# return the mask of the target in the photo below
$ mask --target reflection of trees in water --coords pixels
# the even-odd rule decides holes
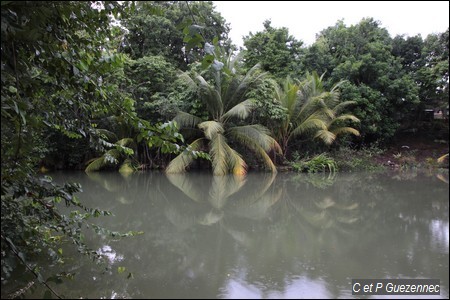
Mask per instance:
[[[349,199],[354,198],[331,194],[328,190],[314,188],[306,176],[306,184],[299,181],[292,182],[289,177],[280,175],[277,179],[265,177],[265,180],[249,176],[243,184],[241,180],[235,188],[231,188],[228,183],[237,181],[229,178],[219,177],[212,181],[210,188],[205,191],[206,181],[199,178],[197,184],[193,183],[194,179],[189,179],[184,175],[177,175],[177,180],[171,180],[182,192],[187,185],[190,189],[186,196],[197,201],[189,203],[200,203],[199,196],[203,190],[203,203],[210,206],[212,210],[204,209],[201,215],[213,211],[217,214],[220,206],[220,219],[217,230],[226,232],[233,239],[237,246],[235,253],[231,258],[235,261],[232,265],[239,265],[248,269],[248,277],[258,281],[262,274],[271,274],[281,288],[284,283],[286,273],[299,272],[314,273],[312,265],[320,258],[322,248],[329,250],[341,251],[343,238],[347,242],[352,239],[355,231],[360,228],[355,225],[359,220],[359,203]],[[178,211],[177,216],[169,218],[176,224],[189,224],[180,217],[189,215],[190,225],[201,224],[199,215],[189,214],[184,208],[180,209],[177,204],[170,208]],[[217,201],[212,195],[226,195],[226,197],[219,197],[221,205],[211,205],[212,201]],[[344,186],[340,193],[347,192],[348,188]],[[252,255],[241,255],[237,252],[252,253]],[[239,263],[235,258],[240,257]],[[198,195],[192,198],[192,194]]]
[[[134,274],[134,279],[118,286],[120,276],[114,273],[96,283],[97,288],[127,291],[131,297],[179,297],[183,295],[190,297],[216,297],[218,290],[227,286],[231,279],[239,277],[241,284],[258,283],[263,296],[292,289],[292,276],[301,276],[318,283],[324,275],[337,284],[329,284],[330,294],[337,297],[342,292],[339,288],[347,285],[348,278],[383,277],[387,274],[395,276],[401,273],[414,274],[414,269],[432,273],[432,269],[442,263],[442,258],[431,255],[427,248],[441,237],[446,225],[439,223],[430,230],[430,219],[448,221],[448,186],[441,181],[418,177],[412,180],[392,179],[383,174],[340,174],[321,185],[319,176],[280,174],[276,177],[271,174],[249,174],[245,177],[233,176],[214,176],[193,173],[167,176],[151,173],[140,173],[123,179],[119,174],[94,177],[95,186],[86,184],[86,194],[93,205],[112,209],[116,216],[104,218],[105,226],[119,231],[144,230],[144,235],[116,242],[98,240],[99,246],[107,243],[124,258],[123,265]],[[94,284],[87,279],[80,284],[88,286]],[[425,180],[427,189],[417,187]],[[427,197],[432,190],[436,200]],[[448,281],[448,275],[440,278]]]

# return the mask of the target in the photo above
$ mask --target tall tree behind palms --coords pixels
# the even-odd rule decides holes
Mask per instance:
[[[175,119],[181,128],[194,128],[203,131],[203,137],[197,139],[190,144],[190,150],[197,151],[206,148],[210,155],[214,175],[222,175],[230,173],[237,174],[246,174],[247,165],[241,155],[228,144],[228,140],[238,143],[254,152],[272,172],[276,172],[276,168],[267,153],[272,150],[281,152],[280,146],[270,135],[270,131],[262,125],[256,124],[245,124],[244,121],[249,115],[254,106],[253,100],[245,98],[249,88],[258,84],[267,74],[260,71],[259,65],[254,66],[245,74],[241,75],[237,70],[237,61],[228,58],[222,68],[218,68],[221,64],[215,65],[212,69],[214,78],[213,83],[206,81],[204,77],[198,74],[192,77],[185,73],[181,75],[191,86],[197,90],[199,96],[206,106],[208,113],[208,120],[204,121],[198,117],[181,111]],[[196,157],[185,151],[172,160],[166,169],[166,173],[183,173]]]
[[[355,103],[351,101],[340,102],[338,87],[343,83],[342,81],[333,86],[330,91],[326,91],[323,85],[323,75],[319,77],[317,73],[313,72],[312,74],[308,74],[305,80],[301,82],[288,77],[276,93],[276,97],[286,109],[286,117],[275,134],[281,146],[285,156],[289,145],[293,138],[303,135],[309,137],[322,140],[325,144],[329,145],[333,143],[339,135],[349,133],[358,136],[360,132],[352,127],[345,126],[348,120],[359,123],[359,119],[351,114],[342,114],[345,107]]]

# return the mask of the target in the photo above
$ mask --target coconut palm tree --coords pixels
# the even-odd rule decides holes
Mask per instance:
[[[264,163],[272,172],[276,172],[276,168],[267,152],[273,150],[280,153],[281,149],[275,140],[270,135],[270,131],[262,125],[256,124],[246,124],[245,121],[254,107],[254,101],[245,97],[249,88],[256,86],[267,74],[260,71],[259,65],[255,66],[243,75],[236,71],[237,64],[236,60],[228,59],[220,70],[216,68],[210,68],[213,72],[213,83],[209,82],[200,74],[189,76],[186,72],[181,75],[190,86],[196,89],[208,112],[208,120],[205,121],[198,117],[181,111],[174,119],[179,124],[180,128],[193,128],[201,131],[203,136],[193,141],[187,149],[170,162],[166,169],[166,173],[180,173],[185,171],[195,158],[192,152],[206,149],[210,156],[214,175],[224,175],[229,173],[238,174],[246,174],[247,165],[241,155],[231,147],[228,141],[240,144],[252,151],[261,158]]]
[[[286,108],[286,117],[275,134],[285,155],[290,141],[295,137],[305,135],[322,140],[325,144],[329,145],[333,143],[339,135],[349,133],[358,136],[360,132],[352,127],[345,126],[346,121],[359,122],[359,119],[350,114],[342,114],[345,107],[355,103],[351,101],[340,102],[338,88],[344,82],[342,81],[333,86],[330,91],[326,91],[323,85],[323,75],[319,77],[315,71],[311,74],[308,74],[305,80],[301,82],[288,77],[281,86],[276,90],[276,97],[283,107]]]

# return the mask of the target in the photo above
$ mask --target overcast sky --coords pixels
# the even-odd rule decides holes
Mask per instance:
[[[231,26],[230,37],[237,46],[243,46],[242,37],[251,32],[255,33],[263,30],[263,21],[270,18],[274,27],[288,27],[290,35],[310,46],[315,40],[316,34],[327,27],[332,26],[342,18],[347,26],[357,24],[363,17],[371,17],[381,22],[381,26],[387,29],[392,37],[401,34],[412,36],[419,34],[424,38],[431,33],[442,33],[449,27],[449,1],[374,1],[368,2],[360,1],[236,1],[213,1],[217,9]]]

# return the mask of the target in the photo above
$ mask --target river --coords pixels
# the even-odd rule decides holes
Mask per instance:
[[[105,235],[87,235],[87,244],[108,257],[107,266],[99,266],[64,249],[67,258],[64,266],[68,271],[76,273],[75,278],[53,287],[67,298],[341,298],[352,298],[351,285],[352,279],[422,278],[439,279],[441,286],[440,298],[449,298],[449,194],[448,173],[439,175],[409,172],[386,174],[365,173],[311,174],[282,173],[275,176],[267,173],[250,173],[246,177],[232,176],[214,176],[204,173],[190,173],[183,175],[167,175],[157,172],[138,173],[125,176],[115,173],[58,172],[50,174],[57,182],[72,181],[81,183],[84,192],[78,195],[81,201],[88,206],[111,211],[114,215],[95,219],[96,224],[118,231],[143,231],[139,236],[118,239]],[[38,286],[25,293],[25,298],[42,298],[45,290]]]

